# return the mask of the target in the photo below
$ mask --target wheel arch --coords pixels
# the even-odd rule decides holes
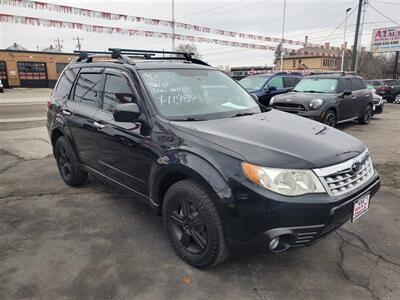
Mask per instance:
[[[225,197],[230,198],[231,194],[228,184],[220,173],[209,162],[194,154],[188,153],[175,153],[175,157],[182,158],[173,162],[162,164],[159,158],[157,165],[154,166],[150,172],[149,188],[151,200],[158,205],[159,213],[161,213],[162,204],[164,196],[169,187],[180,180],[191,179],[203,185],[217,201],[218,207]]]

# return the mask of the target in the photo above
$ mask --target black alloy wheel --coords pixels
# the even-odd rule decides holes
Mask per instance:
[[[226,244],[224,232],[221,219],[215,201],[207,190],[200,184],[190,179],[185,179],[174,184],[168,189],[164,197],[162,211],[165,230],[170,242],[176,253],[180,257],[185,261],[195,267],[202,268],[212,267],[220,263],[229,256],[229,251]]]
[[[57,164],[58,169],[60,174],[62,178],[68,185],[73,186],[77,186],[82,184],[87,180],[88,174],[79,169],[79,168],[75,162],[77,162],[76,156],[74,155],[73,151],[70,146],[65,137],[59,137],[56,142],[55,147],[54,153]]]
[[[329,126],[334,127],[336,126],[336,121],[337,123],[336,116],[336,115],[334,111],[330,110],[328,112],[327,111],[323,120],[323,123]]]
[[[208,242],[207,229],[205,225],[205,221],[196,207],[189,199],[181,199],[175,202],[174,209],[170,210],[169,220],[173,233],[184,249],[191,253],[197,254],[203,252]]]

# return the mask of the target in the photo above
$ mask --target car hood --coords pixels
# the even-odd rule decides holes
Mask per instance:
[[[288,93],[277,96],[275,96],[274,103],[287,103],[302,104],[306,104],[312,100],[317,99],[321,99],[325,100],[334,98],[334,94],[314,93],[290,92],[292,93]]]
[[[356,156],[365,150],[365,145],[357,139],[336,129],[311,120],[275,110],[268,112],[247,116],[206,121],[188,122],[170,122],[173,127],[186,133],[193,137],[224,147],[240,155],[248,162],[262,166],[281,168],[318,168],[339,163]]]

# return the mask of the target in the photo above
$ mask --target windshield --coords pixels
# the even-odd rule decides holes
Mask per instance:
[[[159,113],[168,119],[173,120],[199,120],[232,117],[241,114],[256,113],[260,112],[260,108],[256,101],[243,89],[233,80],[222,72],[215,70],[193,69],[165,69],[163,70],[145,70],[139,71],[147,89]]]
[[[294,91],[302,92],[321,93],[335,93],[336,88],[337,84],[337,79],[312,78],[306,78],[304,79],[303,79],[295,86]]]
[[[262,88],[266,81],[267,81],[268,77],[264,76],[251,76],[244,78],[239,81],[240,85],[244,87],[247,90],[258,90]]]

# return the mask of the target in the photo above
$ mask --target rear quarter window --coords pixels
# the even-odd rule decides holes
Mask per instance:
[[[366,85],[365,84],[361,79],[357,78],[353,78],[351,79],[352,85],[352,90],[359,90],[366,89]]]

